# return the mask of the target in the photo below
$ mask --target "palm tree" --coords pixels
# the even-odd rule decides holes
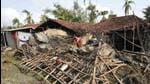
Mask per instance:
[[[131,4],[133,4],[135,2],[131,0],[125,0],[124,6],[123,7],[125,8],[124,13],[125,11],[125,16],[128,15],[129,15],[129,11],[133,8],[131,8]]]
[[[21,24],[18,18],[15,17],[12,21],[13,25],[18,28]]]
[[[143,10],[144,16],[149,23],[150,21],[150,6],[146,7],[148,8],[145,8],[144,12]]]
[[[32,18],[32,14],[27,10],[26,10],[21,11],[27,15],[27,16],[25,20],[25,23],[29,24],[34,23],[34,20]]]

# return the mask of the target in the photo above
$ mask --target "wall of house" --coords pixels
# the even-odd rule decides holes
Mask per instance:
[[[16,44],[17,46],[16,41],[13,36],[12,32],[6,32],[5,36],[6,34],[7,44],[7,45],[13,48],[16,48]]]
[[[24,44],[28,41],[30,36],[31,36],[31,33],[27,32],[23,32],[19,31],[18,33],[17,31],[18,43],[19,47],[23,44]]]

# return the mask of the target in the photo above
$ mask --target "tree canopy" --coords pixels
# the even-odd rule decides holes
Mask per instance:
[[[23,10],[22,12],[26,14],[26,16],[25,23],[28,24],[34,23],[34,20],[32,18],[32,14],[27,10]]]
[[[18,18],[15,17],[12,21],[14,27],[18,28],[21,24]]]
[[[149,23],[150,21],[150,6],[148,6],[148,7],[144,9],[143,14],[144,12],[144,16]]]
[[[125,2],[123,8],[124,6],[124,9],[125,15],[129,15],[129,11],[132,9],[131,4],[133,4],[135,2],[131,0],[124,0]]]
[[[94,23],[98,16],[100,16],[100,12],[96,9],[96,5],[95,5],[91,3],[89,3],[87,7],[85,8],[87,9],[82,8],[78,3],[78,1],[75,1],[73,7],[73,9],[67,9],[58,4],[56,4],[54,5],[55,9],[53,10],[51,10],[51,12],[56,18],[67,21],[78,22],[90,22]]]

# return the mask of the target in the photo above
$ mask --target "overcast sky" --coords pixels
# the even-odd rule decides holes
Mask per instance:
[[[58,3],[64,7],[71,9],[75,0],[1,0],[1,26],[8,25],[12,25],[12,19],[15,17],[19,18],[22,23],[25,17],[25,16],[22,12],[22,10],[26,9],[32,13],[33,19],[36,21],[34,22],[39,22],[39,18],[42,13],[43,13],[42,10],[46,8],[54,9],[53,5],[54,3]],[[124,14],[123,6],[124,2],[124,0],[91,0],[92,3],[96,5],[98,10],[112,10],[114,14],[117,14],[117,16],[123,16]],[[150,6],[150,0],[134,0],[136,4],[132,5],[132,10],[134,11],[135,15],[140,16],[138,17],[145,18],[142,16],[144,16],[142,12],[145,7]],[[83,0],[78,0],[80,5],[83,7],[84,7]],[[49,14],[50,18],[54,18],[54,16]]]

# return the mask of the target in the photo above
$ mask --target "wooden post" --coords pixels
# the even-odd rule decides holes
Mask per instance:
[[[135,36],[135,27],[133,30],[133,36],[132,41],[134,45]],[[132,51],[134,51],[134,46],[133,44],[132,47]]]
[[[32,29],[30,29],[30,33],[32,33]]]
[[[140,35],[139,26],[137,26],[137,32],[140,43],[142,47],[142,51],[145,52],[144,45]]]
[[[6,35],[4,31],[2,34],[3,35],[4,45],[6,48]]]
[[[124,50],[126,50],[126,38],[127,40],[126,35],[126,31],[124,27],[124,39],[125,37],[124,42]]]
[[[113,43],[113,47],[115,47],[115,33],[113,31],[112,37]]]
[[[16,37],[17,43],[16,41],[17,45],[17,48],[19,48],[19,41],[18,32],[16,32]]]

